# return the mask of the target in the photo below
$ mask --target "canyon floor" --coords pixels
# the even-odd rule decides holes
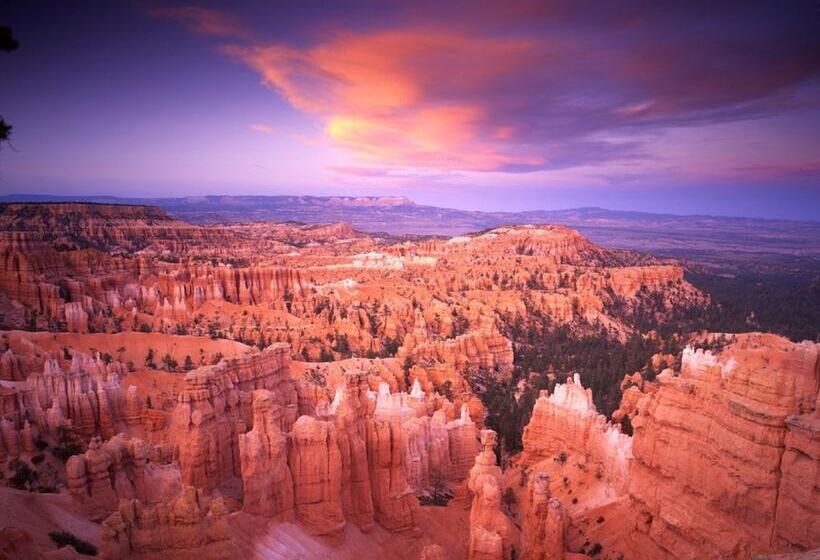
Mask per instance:
[[[658,217],[612,239],[619,222],[611,216],[584,214],[589,235],[532,214],[528,223],[494,222],[453,236],[363,232],[358,222],[319,223],[199,219],[148,205],[19,202],[0,207],[0,558],[161,558],[510,560],[514,559],[817,558],[820,544],[820,347],[817,341],[815,230],[790,231],[795,241],[754,241],[739,221],[688,222],[700,246],[676,253],[683,226]],[[781,291],[762,308],[760,293],[714,282],[740,275],[752,261],[756,275],[796,278],[807,295],[786,314]],[[362,202],[304,201],[306,208],[335,206],[350,214],[410,212],[403,200]],[[716,244],[720,230],[732,243],[733,260],[721,262]]]

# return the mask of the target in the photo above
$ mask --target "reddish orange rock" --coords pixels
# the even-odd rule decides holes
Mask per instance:
[[[243,486],[243,504],[246,512],[269,517],[291,514],[294,506],[293,481],[288,464],[287,439],[281,430],[281,410],[270,390],[259,389],[253,392],[253,429],[239,436],[239,447]]]
[[[496,464],[496,457],[493,450],[496,440],[496,433],[491,430],[482,430],[481,435],[482,452],[476,457],[475,464],[469,473],[468,488],[473,496],[470,513],[470,527],[469,560],[510,560],[513,556],[513,550],[518,548],[518,531],[511,519],[501,511],[502,475],[501,469]]]
[[[309,416],[301,416],[296,422],[288,437],[289,448],[288,461],[294,484],[294,501],[296,518],[312,532],[321,535],[340,535],[345,523],[341,500],[341,457],[338,446],[335,426],[330,422],[319,420]]]

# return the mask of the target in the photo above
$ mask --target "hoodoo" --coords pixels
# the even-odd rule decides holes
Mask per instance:
[[[156,209],[75,204],[3,207],[0,279],[0,409],[0,499],[0,553],[5,558],[54,557],[61,542],[107,559],[284,559],[515,560],[751,558],[820,548],[818,480],[820,345],[762,333],[722,334],[695,331],[696,318],[714,305],[709,296],[688,283],[679,264],[595,245],[576,231],[561,226],[506,226],[444,240],[382,237],[359,232],[347,225],[258,224],[191,226]]]

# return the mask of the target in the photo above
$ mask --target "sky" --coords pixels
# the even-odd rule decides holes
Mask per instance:
[[[403,195],[419,203],[478,210],[558,209],[585,206],[673,213],[820,219],[820,13],[815,0],[776,1],[590,2],[579,0],[426,2],[174,2],[143,0],[49,2],[34,0],[0,6],[0,25],[10,26],[21,48],[0,56],[0,115],[14,127],[11,144],[0,149],[0,194],[23,193],[160,197],[217,194]]]

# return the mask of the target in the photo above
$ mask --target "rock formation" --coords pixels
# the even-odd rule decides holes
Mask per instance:
[[[629,496],[650,521],[645,537],[647,551],[656,546],[658,556],[690,557],[708,549],[726,557],[786,549],[806,549],[820,544],[817,519],[818,488],[808,489],[805,482],[817,473],[817,462],[797,457],[817,446],[818,431],[804,430],[815,422],[818,381],[818,345],[809,343],[794,344],[773,335],[743,335],[719,354],[689,348],[684,351],[680,376],[661,375],[659,390],[641,400],[633,425],[635,430]],[[795,484],[795,477],[805,481],[802,485]]]
[[[84,454],[71,456],[66,464],[67,482],[69,491],[88,516],[98,521],[115,511],[121,499],[138,499],[147,504],[161,503],[176,496],[179,492],[180,484],[178,471],[174,467],[146,463],[149,452],[148,447],[141,439],[127,440],[118,435],[103,443],[97,437],[93,438]]]
[[[345,377],[344,386],[338,387],[331,412],[335,414],[339,448],[342,465],[342,478],[341,497],[345,518],[351,521],[364,530],[372,528],[374,521],[374,512],[373,499],[371,490],[367,443],[367,419],[372,413],[375,405],[367,387],[366,376],[360,373],[350,373]]]
[[[288,464],[287,439],[281,429],[281,409],[270,390],[260,389],[253,392],[253,430],[239,436],[239,450],[244,492],[243,501],[244,510],[251,513],[268,517],[274,517],[292,512],[294,506],[293,481]]]
[[[657,377],[657,389],[641,396],[632,419],[634,437],[627,437],[596,415],[588,393],[576,379],[539,398],[524,434],[523,465],[549,464],[563,453],[574,454],[597,465],[609,492],[628,501],[634,527],[618,544],[626,558],[698,558],[707,551],[719,558],[747,558],[754,554],[809,549],[818,546],[817,427],[818,363],[819,345],[807,342],[795,344],[775,335],[750,334],[734,336],[732,343],[717,353],[708,350],[684,349],[680,373],[667,370]]]
[[[28,531],[17,527],[9,526],[0,529],[0,559],[5,560],[42,560],[44,557],[31,535]]]
[[[45,433],[56,435],[61,427],[69,428],[77,437],[88,438],[99,435],[107,439],[111,437],[118,428],[126,428],[128,423],[139,423],[138,410],[136,418],[126,418],[127,392],[120,386],[120,380],[125,374],[125,365],[118,362],[107,364],[97,357],[77,352],[73,356],[68,370],[64,372],[57,360],[45,361],[43,373],[29,376],[27,382],[28,387],[24,398],[27,402],[27,413],[35,424]]]
[[[820,401],[812,412],[786,418],[787,432],[784,441],[784,450],[780,465],[781,476],[775,515],[774,542],[772,544],[777,550],[802,549],[809,549],[817,546],[820,540],[820,473]]]
[[[401,399],[391,399],[387,386],[382,383],[374,415],[367,423],[367,434],[368,460],[370,470],[370,479],[376,520],[384,527],[394,531],[406,530],[415,527],[417,500],[407,481],[407,442],[402,420],[403,408]]]
[[[578,453],[594,464],[607,479],[616,486],[623,487],[627,482],[633,443],[631,438],[621,433],[619,427],[609,424],[603,415],[599,415],[592,401],[592,392],[581,385],[580,376],[577,374],[565,384],[556,386],[554,393],[549,396],[544,390],[535,403],[531,419],[523,434],[524,451],[523,460],[525,464],[531,464],[547,458],[551,459],[570,452]]]
[[[447,424],[451,464],[451,480],[462,480],[467,477],[474,463],[476,454],[478,450],[478,436],[475,424],[470,417],[468,406],[464,404],[461,409],[460,418]]]
[[[441,546],[437,545],[426,545],[419,556],[419,560],[447,560],[447,556],[444,550]]]
[[[184,551],[187,557],[224,558],[235,557],[234,548],[231,542],[227,516],[230,512],[223,498],[208,498],[194,488],[185,487],[177,500],[147,506],[138,500],[123,500],[116,511],[103,522],[101,556],[107,560],[125,559],[140,554],[152,554],[172,557]]]
[[[496,457],[493,448],[496,442],[496,433],[491,430],[482,430],[481,435],[482,450],[477,457],[469,475],[468,488],[473,495],[470,513],[470,529],[469,556],[470,560],[510,560],[518,546],[518,532],[514,524],[501,509],[502,479],[501,469],[496,464]]]
[[[598,324],[614,339],[661,336],[638,328],[644,315],[662,319],[703,308],[709,298],[684,280],[682,268],[647,256],[595,246],[576,231],[560,226],[507,226],[449,239],[396,238],[358,233],[348,225],[254,224],[194,227],[148,207],[73,204],[0,206],[0,322],[6,330],[0,337],[0,457],[6,482],[52,470],[67,509],[103,523],[103,557],[234,557],[238,552],[229,532],[233,521],[261,531],[274,527],[321,543],[371,534],[385,549],[408,543],[405,556],[432,559],[467,551],[470,559],[571,558],[565,549],[581,550],[585,532],[601,540],[609,558],[747,558],[751,555],[820,547],[818,345],[791,343],[770,335],[738,335],[724,348],[706,335],[708,350],[685,350],[680,373],[672,370],[673,355],[655,356],[651,371],[665,370],[653,381],[637,372],[623,378],[621,404],[610,423],[597,410],[577,375],[538,398],[523,437],[524,453],[508,462],[530,480],[517,510],[493,451],[495,432],[483,430],[486,412],[478,394],[486,372],[508,381],[514,367],[513,344],[542,329],[560,328],[579,337]],[[457,498],[446,507],[418,506],[443,490]],[[552,371],[535,371],[517,387],[525,392],[529,380]],[[2,538],[25,544],[23,536],[3,531]],[[435,527],[452,522],[454,536]],[[61,456],[81,449],[63,467]],[[409,538],[432,528],[421,542]]]
[[[565,515],[561,504],[556,498],[551,497],[549,474],[542,472],[536,472],[529,480],[527,495],[527,507],[522,534],[521,555],[522,560],[563,560],[565,551]]]
[[[271,346],[261,352],[234,359],[225,359],[217,365],[200,368],[187,374],[185,380],[186,386],[172,415],[169,437],[179,446],[179,459],[183,483],[198,488],[212,490],[222,482],[242,475],[239,453],[239,437],[253,421],[251,392],[255,389],[265,389],[269,391],[274,402],[279,405],[281,412],[276,418],[283,433],[288,431],[295,421],[298,399],[295,385],[288,375],[289,352],[286,346],[280,344]]]
[[[336,437],[336,429],[332,423],[307,416],[301,416],[296,422],[288,438],[289,447],[288,462],[293,479],[294,488],[293,493],[296,518],[315,534],[324,535],[337,535],[341,533],[345,523],[341,499],[341,457]]]

